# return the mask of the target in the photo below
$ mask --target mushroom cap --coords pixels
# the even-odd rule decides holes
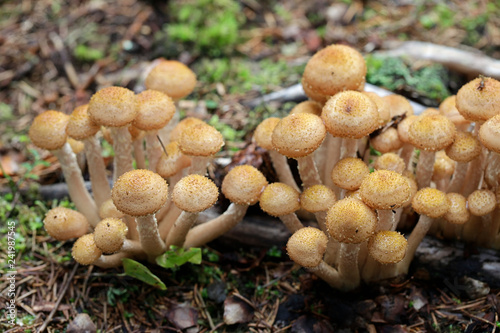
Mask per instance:
[[[311,100],[306,100],[296,105],[290,110],[289,114],[302,113],[310,113],[315,115],[320,116],[322,111],[322,105],[319,103],[315,101]]]
[[[92,234],[87,234],[80,237],[76,240],[72,248],[72,256],[79,264],[84,265],[91,265],[102,255],[102,251],[96,246],[94,239],[94,235]]]
[[[174,187],[172,194],[172,200],[175,204],[178,207],[184,211],[195,213],[203,211],[214,205],[218,198],[219,193],[217,187],[211,179],[197,174],[192,174],[182,178],[182,179],[178,181]]]
[[[414,121],[418,119],[418,116],[414,115],[408,115],[410,116],[406,116],[399,124],[398,123],[397,130],[399,137],[399,139],[404,143],[408,143],[409,141],[409,128]]]
[[[396,94],[391,94],[383,97],[383,98],[389,105],[390,115],[391,119],[398,116],[406,115],[407,117],[414,114],[413,108],[409,101],[404,96]]]
[[[188,127],[183,131],[179,141],[179,148],[182,153],[189,156],[213,156],[219,151],[224,144],[224,141],[221,133],[212,126],[202,123],[204,124],[199,124]]]
[[[378,109],[376,103],[369,97],[361,92],[353,91],[343,91],[331,97],[324,106],[321,117],[325,124],[327,131],[335,137],[343,137],[355,139],[359,139],[371,133],[379,127],[379,122]]]
[[[446,155],[450,158],[455,161],[462,162],[469,162],[476,158],[481,152],[481,146],[478,139],[471,133],[462,131],[457,131],[455,138],[453,143],[446,148]]]
[[[348,197],[335,202],[328,211],[326,221],[326,225],[329,233],[333,238],[342,243],[352,243],[356,244],[364,241],[371,237],[375,231],[378,219],[377,216],[373,210],[360,200],[356,199],[352,197]]]
[[[112,199],[117,209],[132,216],[144,216],[156,213],[166,202],[168,195],[168,186],[166,182],[160,175],[148,170],[139,169],[130,171],[125,173],[117,179],[112,189]]]
[[[407,201],[403,204],[403,207],[411,206],[412,200],[414,196],[418,190],[418,184],[417,184],[415,175],[412,172],[408,170],[404,170],[402,174],[408,183],[410,192],[410,196],[409,196]]]
[[[164,60],[162,59],[151,71],[146,78],[144,83],[145,83],[146,88],[163,92],[175,100],[183,98],[190,94],[195,88],[197,81],[195,73],[181,62],[173,60]]]
[[[122,218],[125,214],[117,209],[113,202],[112,198],[109,198],[109,199],[103,202],[99,208],[99,215],[101,219],[110,218]]]
[[[76,140],[70,137],[68,137],[67,140],[67,142],[70,146],[74,154],[78,154],[82,152],[84,150],[85,146],[85,144],[81,141]]]
[[[351,47],[339,44],[335,44],[327,47],[317,52],[308,62],[304,70],[302,81],[302,86],[307,96],[323,105],[329,97],[334,95],[341,91],[350,90],[355,90],[360,91],[364,89],[367,68],[364,58],[358,51]]]
[[[313,114],[303,113],[290,115],[280,120],[275,127],[272,136],[272,144],[274,149],[281,154],[291,158],[298,158],[306,156],[315,151],[322,143],[326,135],[325,127],[321,118]]]
[[[466,120],[460,113],[456,107],[456,95],[451,95],[446,98],[440,103],[439,108],[440,112],[445,116],[451,120],[456,126],[461,128],[470,124],[470,121]]]
[[[405,177],[396,172],[388,170],[376,170],[364,178],[360,187],[360,194],[363,200],[366,204],[374,209],[395,209],[400,207],[405,204],[410,197],[411,193],[410,185]]]
[[[222,182],[221,189],[222,193],[232,202],[243,205],[253,205],[258,201],[263,190],[268,184],[267,180],[261,172],[253,166],[247,165],[240,165],[242,166],[237,166],[230,170],[224,178]]]
[[[158,130],[164,127],[172,118],[176,110],[175,104],[171,98],[162,92],[154,90],[145,90],[136,96],[138,111],[138,113],[132,124],[137,128],[145,131]]]
[[[388,152],[390,153],[385,153],[377,158],[374,164],[374,168],[377,170],[389,170],[394,171],[400,174],[406,169],[406,165],[403,159],[398,155],[394,153]]]
[[[168,144],[165,148],[167,154],[162,154],[157,164],[156,168],[156,172],[164,178],[170,177],[176,174],[185,168],[191,166],[191,158],[181,153],[178,142],[174,141]]]
[[[323,185],[314,185],[307,188],[300,194],[300,204],[301,208],[309,212],[315,213],[316,212],[326,211],[335,203],[336,199],[335,193],[328,187]]]
[[[265,187],[259,199],[259,204],[262,210],[268,214],[276,217],[290,214],[300,209],[299,197],[300,193],[290,186],[283,183],[272,183]]]
[[[407,241],[403,235],[398,232],[394,231],[380,231],[375,234],[368,242],[368,250],[371,257],[377,261],[383,264],[394,264],[400,262],[405,257],[407,246]]]
[[[497,153],[500,153],[500,114],[493,117],[488,120],[480,127],[479,132],[479,139],[482,144],[488,149]]]
[[[466,119],[472,121],[484,121],[500,113],[500,94],[498,93],[500,90],[500,82],[492,78],[486,77],[479,77],[462,86],[457,93],[456,98],[456,107],[462,116]]]
[[[110,127],[122,127],[128,125],[134,120],[138,113],[138,110],[136,102],[136,97],[133,91],[123,87],[111,86],[99,90],[92,96],[88,105],[88,115],[94,122],[100,125]]]
[[[404,143],[400,139],[398,132],[394,127],[389,127],[376,136],[370,138],[370,145],[375,149],[383,154],[398,150],[402,147]]]
[[[122,247],[127,235],[128,229],[127,225],[119,218],[105,218],[99,222],[96,226],[94,230],[94,241],[96,245],[103,253],[107,254],[111,254],[119,251]]]
[[[497,205],[496,196],[494,192],[490,190],[486,189],[482,189],[480,190],[476,190],[469,195],[467,199],[468,207],[472,215],[479,216],[483,216],[493,212]]]
[[[432,179],[435,181],[441,179],[448,179],[454,174],[456,162],[447,156],[447,154],[443,151],[436,152],[435,161],[433,166],[433,170]]]
[[[426,215],[432,218],[437,218],[443,216],[448,210],[450,204],[445,193],[439,190],[432,188],[427,187],[419,190],[415,195],[412,200],[412,207],[418,214],[422,215]]]
[[[388,102],[380,96],[374,92],[363,91],[362,93],[369,97],[374,101],[377,106],[379,122],[379,126],[382,126],[387,123],[391,120],[391,114]]]
[[[201,124],[205,124],[201,119],[193,117],[187,117],[182,120],[173,128],[171,133],[170,136],[170,141],[180,141],[180,139],[184,130],[189,127],[194,125]]]
[[[79,140],[83,140],[92,136],[96,134],[100,130],[100,126],[90,119],[88,112],[88,104],[87,104],[76,107],[69,117],[69,121],[66,130],[67,135],[74,139]]]
[[[449,203],[449,209],[443,217],[448,222],[455,224],[463,224],[470,220],[470,213],[467,207],[467,199],[462,195],[458,193],[447,193],[446,195],[448,199]]]
[[[267,150],[273,150],[272,139],[272,134],[276,126],[281,118],[271,117],[263,120],[256,128],[253,135],[253,139],[256,144],[261,147]]]
[[[302,266],[308,268],[312,268],[318,266],[323,259],[323,256],[327,248],[328,238],[321,230],[313,227],[305,227],[294,232],[288,241],[286,246],[288,255],[293,261]]]
[[[61,148],[65,144],[67,139],[66,130],[69,120],[69,116],[61,112],[52,110],[48,110],[36,116],[29,130],[29,137],[33,144],[40,148],[50,150],[56,150]]]
[[[408,137],[411,144],[418,148],[431,151],[437,151],[443,149],[451,144],[455,138],[456,128],[454,124],[447,118],[441,115],[430,115],[426,116],[422,116],[415,120],[410,126],[408,132],[409,136]]]
[[[47,232],[54,238],[61,241],[80,237],[87,233],[90,226],[88,221],[85,216],[78,211],[63,207],[55,207],[47,212],[44,219],[44,226]]]
[[[370,173],[369,167],[364,163],[361,159],[352,157],[344,158],[336,163],[331,172],[331,178],[334,184],[343,189],[350,190],[355,190],[359,188],[363,179]]]

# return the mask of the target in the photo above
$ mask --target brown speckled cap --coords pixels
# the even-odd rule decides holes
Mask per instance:
[[[408,138],[410,143],[417,148],[432,151],[437,151],[445,148],[449,145],[453,143],[456,133],[456,127],[449,119],[442,115],[428,115],[419,117],[409,126],[408,133]]]
[[[368,249],[370,256],[379,262],[385,264],[392,264],[400,262],[405,257],[407,245],[407,241],[403,235],[398,232],[394,231],[381,231],[371,237],[368,243]]]
[[[456,96],[456,106],[461,115],[466,119],[472,121],[484,121],[500,113],[500,82],[492,78],[486,77],[481,77],[473,80],[461,87]]]
[[[161,60],[151,71],[145,79],[145,84],[146,88],[163,92],[175,100],[180,99],[190,94],[194,89],[196,85],[196,76],[194,72],[181,62],[173,60]]]
[[[139,129],[145,131],[158,130],[164,127],[172,118],[176,109],[173,100],[168,96],[160,91],[152,90],[145,90],[136,96],[138,109],[138,113],[132,124]]]
[[[157,164],[156,168],[156,172],[164,178],[170,177],[176,174],[185,168],[191,166],[191,158],[181,153],[181,152],[178,146],[178,142],[174,141],[168,144],[165,148],[167,154],[163,154]]]
[[[91,119],[96,123],[103,126],[114,127],[120,127],[128,125],[134,120],[138,113],[135,94],[131,90],[121,87],[112,86],[97,91],[92,97],[88,106],[88,113]]]
[[[198,124],[185,128],[179,140],[179,148],[182,153],[189,156],[211,156],[216,154],[224,144],[224,141],[221,133],[212,126],[202,123],[204,124]]]
[[[402,206],[409,198],[411,194],[409,183],[402,175],[396,172],[388,170],[377,170],[365,177],[360,186],[360,194],[363,200],[366,204],[374,209],[394,209]]]
[[[132,216],[144,216],[153,214],[159,210],[166,202],[168,194],[168,186],[166,182],[160,175],[148,170],[139,169],[130,171],[125,173],[117,179],[112,190],[112,199],[117,209]]]
[[[453,143],[446,148],[446,155],[450,158],[455,161],[462,162],[469,162],[476,158],[480,154],[481,150],[481,146],[478,139],[473,134],[469,132],[457,131],[456,135]]]
[[[298,230],[294,233],[292,235],[289,239],[286,246],[289,257],[295,262],[303,267],[310,268],[318,266],[323,259],[323,256],[326,250],[328,242],[328,236],[318,229],[313,227],[306,227]]]
[[[432,188],[423,188],[418,191],[415,195],[412,200],[412,206],[415,211],[419,214],[428,216],[432,218],[437,218],[442,216],[448,211],[449,205],[449,201],[445,193],[439,190]]]
[[[500,114],[491,118],[482,125],[479,130],[479,139],[482,144],[487,148],[497,153],[500,153]]]
[[[86,234],[77,239],[73,246],[72,251],[72,256],[79,264],[84,265],[91,265],[102,255],[102,251],[97,247],[95,243],[93,234]]]
[[[66,240],[80,237],[87,233],[90,226],[85,216],[78,211],[63,207],[55,207],[47,212],[44,219],[44,226],[49,235],[58,240]]]
[[[253,139],[257,145],[267,150],[273,150],[272,139],[272,134],[276,126],[281,118],[271,117],[263,120],[256,128],[254,132]]]
[[[449,203],[449,209],[443,217],[448,222],[455,224],[463,224],[470,220],[470,213],[467,207],[467,199],[462,195],[458,193],[447,193],[446,195],[448,199]]]
[[[307,211],[315,213],[316,212],[326,211],[335,203],[336,199],[335,193],[328,187],[323,185],[314,185],[307,188],[300,194],[300,206]]]
[[[497,205],[496,196],[494,192],[490,190],[486,189],[482,189],[480,190],[476,190],[469,195],[467,199],[469,209],[471,214],[477,216],[483,216],[493,212]]]
[[[185,211],[190,212],[201,212],[213,206],[217,200],[219,194],[217,186],[208,178],[197,174],[193,174],[184,177],[175,184],[172,194],[172,200],[176,206]]]
[[[96,245],[103,253],[108,254],[114,253],[120,250],[122,247],[127,235],[128,229],[127,225],[119,218],[107,218],[100,221],[96,226],[94,230],[94,240]]]
[[[221,190],[226,197],[232,202],[244,205],[253,205],[258,201],[263,190],[268,184],[267,180],[261,172],[253,166],[247,165],[240,165],[242,166],[237,166],[230,170],[223,180]]]
[[[300,209],[299,196],[299,192],[290,186],[283,183],[274,183],[267,185],[259,199],[259,205],[263,211],[272,216],[281,216],[290,214]]]
[[[333,183],[339,187],[348,190],[357,190],[360,186],[362,181],[365,177],[369,175],[370,171],[367,165],[359,158],[347,157],[337,162],[333,168],[331,172],[331,178]]]
[[[68,124],[66,130],[67,135],[74,139],[79,140],[83,140],[92,136],[96,134],[100,130],[100,126],[90,119],[88,112],[88,104],[87,104],[76,107],[70,116]]]
[[[60,149],[66,143],[67,137],[66,130],[69,120],[69,116],[61,112],[52,110],[48,110],[36,116],[29,130],[29,136],[33,144],[42,149],[53,150]]]

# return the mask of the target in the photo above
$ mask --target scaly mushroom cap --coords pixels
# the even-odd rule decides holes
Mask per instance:
[[[300,195],[300,207],[309,212],[315,213],[317,212],[326,211],[335,203],[336,199],[335,193],[331,189],[326,186],[322,185],[314,185],[305,189]]]
[[[268,214],[276,217],[290,214],[300,209],[299,197],[300,193],[290,186],[283,183],[273,183],[266,186],[259,199],[259,204],[262,210]]]
[[[138,113],[132,124],[137,128],[145,131],[158,130],[164,127],[172,118],[176,109],[175,105],[171,98],[162,92],[154,90],[145,90],[136,96],[138,109]]]
[[[362,93],[355,91],[344,91],[332,96],[324,105],[321,117],[325,124],[327,131],[335,137],[343,137],[355,139],[359,139],[369,134],[379,127],[378,108],[374,101],[369,97]]]
[[[79,264],[84,265],[91,265],[102,255],[102,251],[97,247],[95,243],[93,234],[86,234],[77,239],[72,248],[72,256]]]
[[[402,174],[405,169],[406,169],[406,165],[403,159],[398,155],[394,153],[384,153],[384,154],[377,158],[377,159],[374,164],[374,168],[377,170],[389,170],[394,171],[400,174]]]
[[[487,148],[497,153],[500,153],[500,114],[491,118],[482,125],[479,130],[479,139],[482,144]]]
[[[174,141],[168,144],[165,148],[167,154],[162,154],[157,164],[156,172],[164,178],[170,177],[176,174],[185,168],[189,167],[191,164],[191,158],[181,153],[179,147],[178,142]]]
[[[449,179],[453,174],[455,170],[455,165],[456,165],[455,161],[448,157],[444,151],[437,151],[436,154],[433,170],[432,179],[435,181],[441,179]]]
[[[221,133],[212,126],[203,123],[191,126],[187,128],[183,131],[179,141],[179,148],[182,153],[189,156],[211,156],[216,154],[224,144],[224,141]]]
[[[434,108],[425,108],[420,114],[421,116],[432,115],[442,115],[442,114],[438,109]]]
[[[462,162],[469,162],[476,158],[480,154],[481,150],[481,146],[478,139],[473,135],[469,132],[457,131],[454,142],[446,148],[446,155],[450,158],[455,161]]]
[[[361,201],[352,197],[348,197],[334,203],[327,213],[326,224],[328,231],[333,238],[342,243],[353,243],[355,244],[363,242],[373,235],[377,224],[377,216],[373,210]]]
[[[461,115],[466,119],[472,121],[485,121],[494,116],[500,113],[500,94],[498,93],[500,90],[500,82],[494,79],[487,77],[480,77],[469,82],[461,87],[456,96],[456,106]]]
[[[360,91],[364,89],[366,72],[367,70],[365,61],[362,55],[356,50],[348,46],[336,44],[338,45],[331,45],[317,52],[308,62],[304,70],[302,81],[303,88],[307,96],[323,105],[329,97],[346,90],[355,90]]]
[[[290,115],[280,120],[275,127],[272,136],[272,144],[274,149],[281,154],[291,158],[298,158],[306,156],[315,151],[322,143],[326,135],[326,131],[321,118],[315,115],[306,113],[300,113],[296,114]]]
[[[316,116],[320,116],[322,111],[322,105],[315,101],[311,100],[307,100],[307,101],[302,102],[293,107],[289,114],[302,113],[310,113],[316,115]]]
[[[69,120],[69,116],[61,112],[50,110],[42,113],[36,116],[29,130],[29,137],[33,144],[40,148],[48,150],[56,150],[61,148],[65,144],[67,139],[66,130]]]
[[[366,204],[374,209],[395,209],[400,207],[406,203],[411,194],[410,186],[406,178],[396,172],[388,170],[377,170],[365,177],[360,186],[360,194],[363,200]]]
[[[388,102],[380,96],[373,92],[371,92],[363,91],[362,93],[369,97],[374,101],[377,106],[378,113],[379,119],[379,126],[382,126],[387,123],[391,120],[391,114]]]
[[[441,115],[430,115],[428,116],[422,116],[417,119],[410,125],[408,133],[409,133],[409,142],[416,147],[422,149],[432,151],[437,151],[445,148],[453,142],[456,132],[456,127],[449,119]]]
[[[44,219],[44,226],[47,232],[54,238],[62,241],[83,236],[88,230],[90,226],[88,221],[83,214],[74,210],[62,207],[56,207],[47,212]]]
[[[69,121],[66,130],[67,135],[74,139],[78,140],[82,140],[90,137],[96,134],[100,130],[100,126],[91,120],[88,114],[88,104],[87,104],[76,107],[73,111],[69,118]]]
[[[180,141],[180,139],[184,130],[191,126],[201,124],[205,124],[201,119],[193,117],[186,117],[177,124],[173,129],[170,135],[170,141]]]
[[[286,246],[289,257],[296,263],[307,268],[312,268],[319,265],[323,259],[323,256],[327,248],[328,238],[321,230],[313,227],[306,227],[298,230],[294,233],[292,235],[289,239]]]
[[[486,189],[476,190],[469,195],[467,199],[469,209],[471,214],[477,216],[483,216],[493,212],[497,205],[496,196],[494,192]]]
[[[397,130],[399,138],[403,143],[409,143],[409,128],[414,121],[418,119],[418,116],[414,115],[409,115],[404,118],[398,125]]]
[[[418,184],[417,184],[415,175],[410,171],[408,170],[404,170],[402,174],[405,179],[408,183],[409,187],[410,195],[408,199],[403,205],[403,207],[405,207],[410,206],[413,198],[416,193],[417,193],[418,189]]]
[[[412,207],[418,214],[422,215],[426,215],[432,218],[437,218],[443,216],[448,210],[450,204],[445,193],[439,190],[432,188],[423,188],[418,191],[413,198],[412,203]]]
[[[107,254],[111,254],[119,251],[122,247],[127,235],[128,229],[127,225],[119,218],[107,218],[100,221],[96,226],[94,230],[94,240],[96,245],[103,253]]]
[[[193,91],[196,85],[197,81],[195,73],[185,65],[178,61],[161,60],[151,71],[145,79],[145,84],[146,88],[163,92],[175,100],[178,100],[187,96]]]
[[[368,167],[361,159],[352,157],[347,157],[337,162],[333,168],[331,172],[331,178],[334,184],[341,188],[349,190],[355,190],[359,188],[363,179],[371,172]]]
[[[466,120],[460,113],[456,107],[456,95],[453,95],[446,98],[440,103],[439,108],[440,112],[449,119],[455,124],[455,126],[459,127],[470,124],[470,121]]]
[[[395,128],[389,127],[376,136],[370,138],[370,145],[375,149],[383,154],[399,150],[404,144],[400,139],[398,132]]]
[[[407,241],[403,235],[398,232],[394,231],[380,231],[371,238],[368,243],[368,249],[370,256],[380,263],[385,264],[394,264],[400,262],[405,257],[407,245]]]
[[[70,146],[73,153],[78,154],[82,152],[84,150],[85,146],[83,142],[81,141],[76,140],[70,137],[68,137],[67,140],[67,142]]]
[[[117,209],[113,202],[112,198],[110,198],[102,203],[102,204],[99,208],[99,215],[101,219],[110,218],[122,218],[125,214]]]
[[[153,214],[159,210],[166,202],[168,194],[168,186],[165,180],[159,175],[151,171],[139,169],[130,171],[125,173],[117,179],[112,189],[112,199],[117,209],[132,216],[144,216]]]
[[[103,88],[95,93],[90,100],[88,107],[88,115],[94,122],[100,125],[110,127],[121,127],[129,124],[134,120],[138,113],[135,93],[127,88],[113,86],[111,87]]]
[[[406,115],[406,117],[414,114],[413,108],[408,100],[403,96],[396,94],[393,94],[382,97],[389,105],[390,115],[391,119],[398,116]]]
[[[449,209],[443,217],[448,222],[455,224],[463,224],[470,220],[470,213],[467,207],[467,202],[466,198],[462,195],[457,193],[447,193],[446,195],[448,199],[449,203]]]
[[[281,118],[271,117],[263,120],[256,128],[253,135],[253,139],[256,144],[261,147],[267,150],[273,150],[272,139],[272,134],[276,126]]]
[[[258,202],[262,192],[268,184],[267,180],[261,172],[253,166],[247,165],[240,165],[242,166],[237,166],[230,170],[224,178],[222,182],[221,189],[222,193],[232,202],[243,205],[252,205]]]
[[[184,177],[179,181],[176,184],[172,193],[172,200],[175,204],[178,207],[184,211],[195,213],[203,211],[214,205],[218,198],[218,194],[219,194],[217,186],[208,178],[197,174],[193,174]]]

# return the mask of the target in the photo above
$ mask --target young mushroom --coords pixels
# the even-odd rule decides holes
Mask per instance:
[[[296,215],[295,212],[300,209],[299,196],[301,194],[290,186],[283,183],[273,183],[266,186],[261,195],[259,201],[259,205],[263,211],[272,216],[279,217],[280,219],[285,225],[290,232],[294,232],[299,229],[304,227]]]
[[[63,207],[56,207],[47,212],[43,221],[45,229],[49,235],[58,240],[67,240],[80,237],[87,233],[90,227],[89,222],[83,214],[77,211]]]

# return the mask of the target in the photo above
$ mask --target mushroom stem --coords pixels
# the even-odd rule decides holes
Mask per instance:
[[[90,176],[92,191],[97,207],[99,207],[107,200],[111,198],[111,191],[108,179],[106,173],[106,169],[102,155],[99,142],[95,135],[84,140],[86,158]]]
[[[167,248],[162,240],[158,231],[156,218],[152,215],[148,215],[144,216],[140,216],[136,217],[138,227],[139,237],[140,242],[143,249],[150,259],[153,259],[157,256],[165,252]]]
[[[419,189],[422,188],[427,187],[430,185],[432,177],[435,158],[435,151],[428,151],[421,149],[420,154],[418,161],[416,172],[416,179]]]
[[[461,194],[467,197],[476,190],[480,188],[480,185],[483,178],[483,175],[486,164],[488,153],[488,149],[483,147],[481,154],[479,156],[469,163],[468,171],[466,176],[467,182],[464,182],[461,190]]]
[[[120,252],[110,255],[102,255],[92,264],[101,268],[113,268],[122,266],[123,259],[127,258],[131,258],[142,259],[145,257],[144,252],[138,249],[133,249],[135,250],[125,251]],[[136,244],[132,245],[135,248]],[[124,246],[125,248],[125,243]]]
[[[192,156],[192,161],[191,166],[189,169],[188,174],[197,174],[202,175],[204,176],[207,172],[207,167],[212,157],[213,156]]]
[[[299,219],[295,213],[292,213],[280,216],[279,217],[280,219],[291,233],[293,233],[298,230],[304,227],[304,226]]]
[[[335,165],[339,160],[341,146],[342,140],[340,137],[333,137],[329,132],[326,136],[325,141],[326,147],[325,152],[327,157],[324,162],[325,163],[324,170],[322,177],[325,185],[333,189],[338,199],[339,198],[340,190],[337,186],[334,185],[331,179],[331,174],[332,170]]]
[[[156,167],[161,156],[163,152],[161,145],[157,137],[157,131],[148,131],[145,136],[147,156],[148,158],[148,169],[156,173]]]
[[[316,165],[313,158],[312,153],[308,155],[303,157],[296,158],[298,165],[298,170],[303,184],[302,184],[304,188],[319,184],[322,184]]]
[[[360,282],[360,274],[358,266],[358,256],[360,248],[360,244],[353,244],[341,243],[340,248],[340,254],[338,270],[342,284],[341,290],[342,289],[346,291],[354,289],[359,286]]]
[[[136,168],[139,169],[146,169],[146,163],[143,145],[143,141],[142,137],[132,141],[133,149],[133,155],[135,159],[136,163]]]
[[[173,245],[179,247],[183,247],[187,235],[192,226],[194,225],[198,217],[199,213],[194,213],[183,211],[177,219],[168,233],[166,244],[168,249]]]
[[[124,218],[128,228],[128,237],[133,240],[139,240],[139,232],[138,232],[136,219],[132,216],[128,215],[125,215]]]
[[[75,154],[73,153],[69,144],[65,143],[62,148],[53,151],[54,154],[60,162],[63,173],[68,187],[68,191],[71,199],[74,203],[78,211],[80,211],[87,219],[94,228],[100,220],[97,207],[95,202],[90,195],[85,186],[83,178],[79,167],[78,166]]]
[[[132,150],[132,142],[131,135],[128,129],[128,126],[121,127],[114,127],[110,128],[111,133],[113,140],[114,157],[113,166],[114,167],[113,174],[113,180],[114,182],[123,174],[133,169]]]
[[[273,166],[276,171],[278,175],[279,181],[293,187],[296,191],[301,192],[294,178],[288,163],[286,156],[280,154],[274,150],[268,150]]]
[[[322,260],[318,266],[311,268],[306,268],[311,272],[326,282],[334,288],[338,289],[342,289],[343,285],[343,281],[341,280],[339,272],[334,268],[329,265],[324,261]]]
[[[159,226],[160,237],[163,239],[167,236],[178,217],[181,215],[182,211],[181,209],[174,205],[170,202],[168,202],[169,206],[169,208],[163,216],[158,224]],[[162,212],[161,209],[160,212]]]
[[[395,215],[393,211],[393,210],[382,209],[378,209],[377,212],[378,218],[378,222],[377,231],[388,230],[395,230],[396,226]]]
[[[469,164],[468,162],[457,162],[456,165],[452,178],[446,190],[446,192],[451,193],[451,192],[455,193],[459,192],[464,182],[465,177],[467,173],[467,171]]]
[[[397,264],[396,274],[407,274],[411,262],[414,257],[416,250],[426,234],[430,228],[434,219],[426,215],[420,215],[419,219],[416,225],[412,231],[408,239],[408,245],[405,256],[403,260]]]
[[[196,226],[188,231],[184,244],[184,248],[198,247],[207,243],[217,238],[231,229],[242,219],[248,209],[248,205],[231,203],[227,210],[223,214],[216,218],[202,224]]]
[[[358,141],[357,139],[346,138],[342,138],[342,145],[341,149],[340,158],[341,159],[348,157],[357,157]]]

